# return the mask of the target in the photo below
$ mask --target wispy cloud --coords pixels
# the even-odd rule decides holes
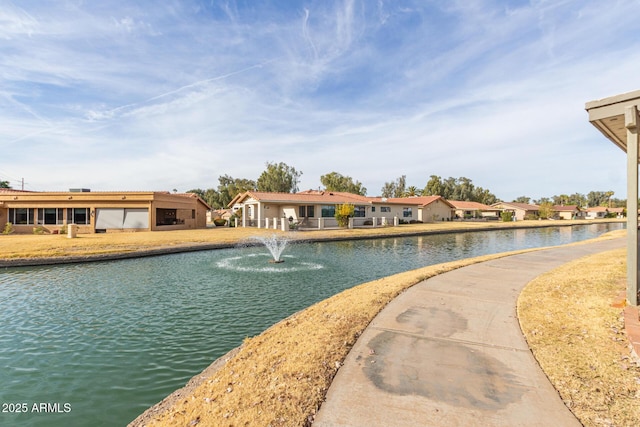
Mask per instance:
[[[283,161],[303,171],[301,188],[317,188],[320,175],[336,170],[363,182],[371,194],[377,194],[383,183],[404,174],[412,185],[423,186],[431,174],[468,177],[504,198],[609,189],[624,198],[623,155],[589,126],[583,109],[585,101],[637,89],[640,54],[620,40],[633,40],[637,26],[633,18],[640,2],[558,1],[410,2],[338,0],[299,3],[176,2],[66,3],[55,5],[5,1],[0,8],[0,148],[0,169],[26,176],[33,189],[60,189],[80,185],[102,189],[185,189],[216,186],[219,174],[256,179],[267,161]]]

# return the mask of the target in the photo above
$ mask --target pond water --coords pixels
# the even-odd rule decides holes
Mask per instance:
[[[442,262],[523,248],[557,245],[592,238],[604,232],[625,227],[621,222],[581,226],[448,234],[428,236],[326,243],[289,244],[283,251],[283,264],[268,264],[269,255],[264,247],[243,247],[118,261],[41,267],[0,269],[0,410],[0,425],[43,426],[102,426],[125,425],[149,407],[161,400],[226,352],[239,345],[245,337],[257,335],[271,325],[291,314],[352,286],[384,276]]]

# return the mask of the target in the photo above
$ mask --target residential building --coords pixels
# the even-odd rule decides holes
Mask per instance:
[[[206,213],[211,209],[208,204],[196,195],[191,193],[181,194],[165,192],[142,191],[120,192],[94,192],[87,189],[79,189],[66,192],[33,192],[8,189],[0,189],[0,224],[11,223],[16,233],[32,233],[35,227],[41,227],[44,232],[58,233],[64,225],[73,224],[78,225],[78,233],[90,233],[124,231],[151,231],[206,228]]]
[[[449,203],[455,207],[455,219],[494,219],[496,220],[500,218],[501,209],[483,204],[478,202],[468,201],[462,201],[448,200]]]
[[[343,204],[352,204],[355,208],[353,222],[354,226],[393,224],[396,217],[398,222],[428,222],[448,220],[452,218],[453,206],[440,196],[397,198],[368,197],[350,193],[311,190],[294,193],[277,193],[250,191],[237,195],[228,206],[235,212],[241,211],[241,225],[269,228],[281,228],[283,223],[294,224],[300,228],[322,228],[337,227],[335,216],[336,206]]]
[[[511,212],[515,220],[533,219],[538,217],[539,213],[539,206],[524,203],[508,202],[498,202],[491,205],[492,207],[501,209],[506,212]]]
[[[555,219],[565,219],[569,220],[576,219],[582,219],[586,218],[586,212],[582,210],[579,206],[575,205],[557,205],[552,207],[553,217]]]

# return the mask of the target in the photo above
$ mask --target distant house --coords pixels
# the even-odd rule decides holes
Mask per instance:
[[[30,192],[7,189],[0,189],[0,224],[11,223],[17,233],[31,233],[36,226],[54,234],[67,224],[78,225],[78,233],[89,233],[123,231],[150,231],[206,228],[206,214],[210,209],[209,205],[196,195],[191,193],[181,194],[165,192],[140,191],[126,192],[93,192],[87,189],[79,189],[66,192]]]
[[[468,219],[472,218],[477,219],[499,219],[502,209],[490,206],[478,202],[449,200],[447,201],[455,207],[455,217],[459,219]]]
[[[600,206],[595,207],[591,207],[586,209],[586,218],[591,219],[595,219],[606,218],[613,214],[617,218],[624,218],[624,208],[611,208]]]
[[[537,218],[539,215],[539,206],[524,203],[508,202],[498,202],[491,205],[492,207],[500,209],[507,212],[511,212],[513,216],[516,220],[521,220],[533,218]]]
[[[576,219],[582,219],[586,218],[586,212],[582,210],[576,205],[557,205],[552,207],[553,215],[553,219],[565,219],[569,220]]]
[[[403,222],[428,222],[448,220],[452,217],[453,207],[449,202],[439,196],[395,198],[369,197],[343,192],[307,190],[297,193],[277,193],[250,191],[237,195],[228,206],[235,212],[241,211],[242,226],[251,226],[271,228],[281,228],[282,222],[294,224],[301,228],[313,228],[336,227],[335,212],[337,206],[346,203],[354,205],[355,209],[353,221],[354,226],[374,225],[393,224],[395,218]]]

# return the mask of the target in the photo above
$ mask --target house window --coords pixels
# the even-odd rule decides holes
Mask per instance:
[[[63,208],[38,208],[38,224],[51,225],[59,225],[63,224]]]
[[[321,216],[324,218],[330,218],[335,217],[335,205],[323,205],[321,209]]]
[[[354,213],[354,217],[365,217],[366,215],[366,207],[364,206],[355,206]]]
[[[16,225],[34,225],[34,208],[9,208],[9,222]]]
[[[371,209],[372,213],[375,213],[376,211],[376,207],[374,206],[373,205]]]
[[[303,218],[307,217],[312,218],[314,217],[314,208],[313,204],[308,206],[299,206],[299,218]]]
[[[192,209],[191,216],[192,219],[195,219],[196,217],[196,210],[194,209]]]
[[[68,208],[67,213],[67,222],[72,224],[85,225],[90,224],[89,208]]]
[[[381,212],[384,213],[389,213],[391,212],[391,208],[387,206],[382,206],[380,209]]]
[[[408,218],[412,217],[412,208],[410,207],[407,207],[403,208],[403,216],[404,218]]]

